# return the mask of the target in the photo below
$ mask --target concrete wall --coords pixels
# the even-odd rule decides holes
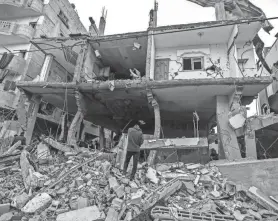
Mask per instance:
[[[254,186],[258,188],[262,191],[269,196],[278,196],[278,187],[277,183],[278,179],[278,159],[271,159],[269,160],[249,160],[238,162],[227,163],[223,163],[220,161],[216,163],[222,175],[226,177],[240,185],[242,185],[247,188]]]
[[[237,55],[238,59],[248,59],[247,63],[243,64],[245,65],[239,64],[239,65],[242,72],[245,77],[254,77],[254,75],[258,73],[257,68],[255,56],[255,52],[253,44],[252,44],[249,46],[248,46],[244,43],[239,44],[239,43],[236,44],[237,50]]]
[[[169,70],[169,79],[172,79],[171,75],[178,71],[178,75],[174,78],[177,79],[203,78],[220,77],[220,75],[216,75],[210,76],[206,73],[205,69],[212,66],[211,59],[214,64],[220,67],[222,71],[223,77],[230,77],[229,64],[227,54],[227,47],[224,43],[219,45],[199,45],[187,47],[179,48],[165,48],[161,49],[156,47],[155,59],[163,59],[168,58],[170,59]],[[183,71],[182,62],[184,61],[181,59],[186,57],[204,57],[204,70],[192,71]]]

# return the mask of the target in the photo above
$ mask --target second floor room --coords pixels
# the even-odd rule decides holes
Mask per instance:
[[[233,77],[237,78],[248,77],[253,77],[257,75],[257,67],[256,65],[257,59],[253,40],[261,28],[261,22],[255,22],[249,23],[243,20],[236,21],[222,21],[170,26],[153,28],[151,38],[152,49],[148,56],[150,57],[149,74],[149,78],[155,80],[193,79],[208,78],[226,78]]]
[[[183,79],[232,78],[257,77],[259,72],[257,67],[258,57],[256,54],[255,39],[262,26],[261,21],[252,20],[220,21],[159,27],[151,28],[147,31],[94,37],[70,38],[64,38],[63,43],[59,42],[56,38],[35,41],[36,45],[46,52],[52,53],[59,64],[64,67],[71,65],[71,70],[69,71],[73,76],[74,70],[73,65],[77,64],[78,56],[83,56],[81,76],[82,82],[102,81],[111,80],[123,80],[143,78],[149,80],[174,80]],[[51,50],[51,47],[61,47],[62,44],[66,46],[64,50]],[[66,57],[74,58],[74,62],[64,56],[63,51],[70,55]]]

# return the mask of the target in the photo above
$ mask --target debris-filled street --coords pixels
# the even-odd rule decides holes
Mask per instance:
[[[130,181],[128,176],[123,176],[120,170],[115,167],[115,154],[96,152],[84,148],[77,151],[65,152],[56,149],[58,144],[61,150],[64,145],[46,137],[44,142],[36,143],[30,148],[25,148],[19,156],[18,149],[1,158],[1,173],[0,188],[1,200],[0,211],[2,215],[0,220],[28,220],[32,221],[47,220],[67,221],[102,220],[110,221],[115,220],[221,220],[276,220],[278,216],[278,208],[275,201],[268,200],[256,192],[256,187],[245,189],[223,177],[216,166],[196,164],[173,163],[169,164],[158,164],[150,168],[145,162],[139,165],[134,181]],[[8,157],[13,159],[7,162]]]

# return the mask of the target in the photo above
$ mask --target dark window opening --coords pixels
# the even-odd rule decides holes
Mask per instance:
[[[191,59],[184,59],[183,62],[183,69],[186,70],[192,70],[191,61]]]
[[[37,22],[30,22],[29,25],[30,26],[34,29],[36,28],[37,24]]]
[[[68,25],[69,20],[64,13],[60,10],[59,14],[58,15],[58,16],[63,23],[68,29],[69,27],[69,23]]]
[[[25,57],[27,53],[27,51],[25,50],[20,50],[19,55],[21,57],[25,59]]]
[[[184,58],[183,61],[183,70],[188,71],[198,70],[202,70],[203,68],[203,58],[197,57],[195,58]]]
[[[15,91],[16,87],[16,85],[15,81],[12,81],[6,80],[4,84],[4,86],[3,90],[6,91]]]
[[[194,70],[201,70],[202,68],[202,62],[201,58],[194,58],[193,61],[194,66]]]

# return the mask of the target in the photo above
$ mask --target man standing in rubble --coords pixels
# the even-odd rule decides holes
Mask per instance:
[[[130,178],[131,182],[135,177],[135,176],[137,169],[139,159],[140,155],[140,147],[143,143],[143,134],[141,129],[139,125],[140,125],[140,122],[136,122],[134,126],[134,127],[128,129],[128,140],[126,158],[125,160],[123,174],[126,175],[127,170],[131,157],[133,157],[133,165],[132,172]]]

